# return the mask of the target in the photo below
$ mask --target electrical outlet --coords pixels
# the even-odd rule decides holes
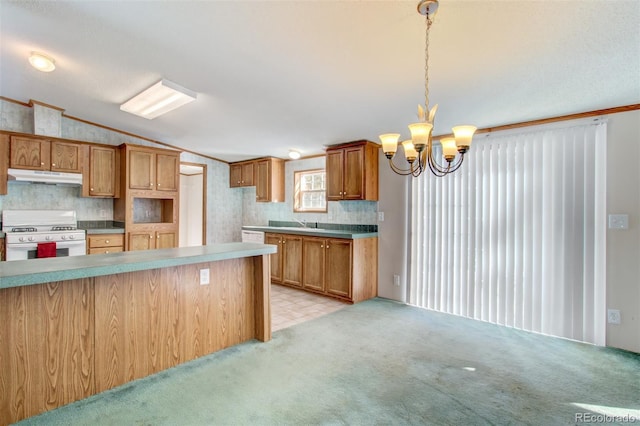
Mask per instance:
[[[628,214],[609,214],[608,219],[608,225],[609,229],[628,229],[629,225],[628,224]]]
[[[384,221],[384,212],[378,212],[378,221],[380,222]]]
[[[200,269],[200,285],[208,285],[210,281],[210,277],[209,272],[211,271],[207,268],[208,269]]]
[[[614,309],[608,309],[607,314],[608,323],[611,324],[621,324],[621,317],[620,310]]]
[[[393,281],[395,286],[400,286],[400,276],[398,274],[394,274],[393,277]]]

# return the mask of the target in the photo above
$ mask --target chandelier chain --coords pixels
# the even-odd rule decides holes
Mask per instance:
[[[426,30],[425,33],[425,105],[426,113],[429,114],[429,74],[429,32],[431,25],[432,21],[427,13],[425,17]]]

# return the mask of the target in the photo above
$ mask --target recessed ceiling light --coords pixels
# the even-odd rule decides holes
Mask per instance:
[[[292,159],[299,159],[301,156],[300,152],[294,150],[290,150],[289,153],[289,157]]]
[[[31,52],[29,59],[30,64],[36,69],[43,72],[50,72],[55,70],[55,60],[47,55],[37,52]]]
[[[120,110],[149,119],[153,119],[157,117],[195,100],[197,96],[196,93],[168,80],[164,79],[135,96],[120,106]]]

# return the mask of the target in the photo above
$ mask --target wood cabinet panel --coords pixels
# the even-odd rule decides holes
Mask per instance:
[[[155,159],[154,152],[131,149],[128,156],[128,163],[127,168],[129,172],[129,189],[135,189],[150,190],[154,189]]]
[[[82,145],[57,141],[51,141],[51,170],[54,171],[74,173],[78,173],[82,172]]]
[[[88,254],[99,254],[119,252],[124,251],[124,234],[101,234],[97,235],[87,235],[87,244]]]
[[[10,143],[10,168],[16,168],[38,170],[50,170],[50,156],[51,145],[49,140],[12,136]]]
[[[5,250],[5,240],[4,238],[0,238],[0,261],[4,261],[6,259]]]
[[[254,287],[255,271],[254,261],[250,257],[223,261],[100,277],[96,277],[95,290],[97,300],[101,301],[95,312],[96,335],[110,338],[96,340],[96,390],[100,392],[138,378],[146,376],[207,354],[253,338],[256,334],[256,316],[254,312],[257,300]],[[199,269],[209,268],[212,277],[216,277],[216,282],[205,286],[199,284]]]
[[[153,231],[139,231],[135,232],[128,232],[128,251],[145,250],[155,249],[155,240]]]
[[[273,158],[268,159],[258,160],[256,162],[255,182],[256,188],[256,202],[284,202],[284,160]]]
[[[9,166],[10,144],[10,139],[9,135],[4,134],[0,134],[0,195],[6,195],[8,188],[7,184],[8,178],[7,171]]]
[[[303,240],[303,277],[302,284],[304,288],[320,292],[325,292],[325,239],[321,238],[305,237]]]
[[[83,190],[88,196],[101,197],[119,197],[119,182],[120,174],[119,170],[120,164],[119,157],[115,148],[98,146],[89,146],[88,182],[88,191]]]
[[[352,266],[353,262],[352,249],[352,243],[350,240],[328,239],[325,244],[325,250],[326,254],[325,263],[325,280],[327,293],[351,299],[352,290]]]
[[[166,154],[156,153],[156,189],[159,191],[178,191],[179,185],[179,175],[180,165],[179,156],[175,154]]]
[[[326,156],[327,190],[327,201],[352,200],[361,200],[378,201],[378,166],[379,146],[370,141],[358,141],[328,148]]]
[[[281,234],[277,234],[265,233],[265,244],[275,245],[278,251],[275,253],[270,255],[270,275],[272,283],[282,283],[282,261],[281,259],[282,253]]]
[[[327,201],[337,201],[342,200],[344,163],[343,159],[344,155],[343,150],[334,150],[330,151],[327,151],[326,158],[326,185]]]
[[[0,378],[0,424],[7,424],[95,394],[93,369],[94,315],[94,291],[91,278],[5,289],[0,289],[0,360],[2,367]]]
[[[255,161],[247,161],[243,162],[235,163],[230,164],[230,177],[229,181],[230,187],[245,187],[254,185],[255,175]]]
[[[271,282],[298,287],[302,286],[302,237],[295,235],[265,233],[265,243],[278,246],[278,252],[271,255],[270,263],[271,267]]]
[[[172,231],[156,231],[156,249],[168,248],[172,248],[177,247],[177,236],[176,232]]]

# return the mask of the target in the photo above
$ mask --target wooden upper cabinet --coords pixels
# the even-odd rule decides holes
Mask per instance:
[[[24,137],[12,136],[10,144],[10,167],[13,168],[37,170],[50,170],[51,141],[43,139],[35,139]]]
[[[6,195],[8,189],[7,182],[8,180],[7,171],[9,164],[10,141],[10,137],[5,134],[0,134],[0,195]]]
[[[54,171],[74,173],[82,173],[83,154],[83,145],[70,142],[54,141],[46,139],[32,138],[20,136],[11,136],[10,141],[10,167],[15,168],[22,169]]]
[[[128,188],[132,190],[141,190],[174,192],[178,192],[180,163],[179,156],[179,152],[167,150],[142,147],[133,147],[125,145],[125,150],[127,153],[127,160]]]
[[[326,158],[327,194],[327,200],[331,201],[350,200],[359,200],[378,201],[378,166],[379,146],[373,142],[365,141],[359,141],[328,148]]]
[[[83,146],[79,144],[69,143],[57,141],[51,141],[51,171],[78,173],[82,171],[82,154]]]
[[[159,191],[178,191],[179,185],[179,175],[180,165],[179,154],[175,153],[156,153],[156,189]]]
[[[154,184],[155,166],[155,156],[153,152],[149,151],[143,151],[135,149],[131,149],[128,154],[128,162],[127,167],[129,171],[129,188],[134,189],[151,190],[155,188]]]
[[[266,158],[268,159],[256,160],[255,182],[256,188],[256,201],[261,202],[284,202],[284,160],[276,158]]]
[[[89,151],[88,182],[83,182],[83,196],[102,197],[119,197],[119,179],[120,175],[119,171],[120,163],[116,148],[114,147],[90,146]],[[87,174],[85,173],[85,181]]]
[[[230,178],[229,182],[231,187],[239,187],[254,186],[255,161],[246,161],[244,162],[234,163],[230,164]]]

